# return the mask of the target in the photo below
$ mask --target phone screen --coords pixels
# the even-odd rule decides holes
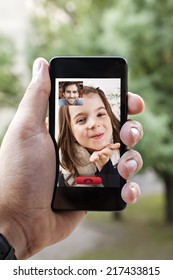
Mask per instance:
[[[60,62],[59,60],[51,67],[52,93],[53,98],[50,103],[50,131],[53,137],[57,147],[57,177],[53,201],[54,209],[90,210],[110,210],[104,204],[109,206],[109,201],[98,206],[98,202],[90,202],[94,199],[109,200],[111,193],[116,197],[114,202],[119,201],[118,206],[109,208],[124,208],[125,204],[121,199],[120,193],[125,181],[119,174],[117,167],[120,157],[125,150],[125,146],[121,142],[119,133],[122,125],[126,119],[126,91],[127,87],[126,80],[126,69],[121,67],[117,64],[115,69],[108,72],[111,77],[107,77],[108,75],[104,69],[100,72],[96,66],[98,61],[101,67],[107,66],[101,58],[91,58],[91,65],[88,65],[86,58],[79,57],[78,60],[78,71],[68,70],[70,69],[66,58]],[[76,67],[76,58],[68,58],[74,62],[74,67]],[[109,58],[107,67],[114,60]],[[59,70],[55,71],[60,68],[64,68],[62,72]],[[120,61],[115,58],[115,62]],[[59,207],[57,202],[59,200]]]

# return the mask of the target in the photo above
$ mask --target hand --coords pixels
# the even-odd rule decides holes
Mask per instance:
[[[120,147],[120,143],[116,143],[114,144],[110,144],[103,149],[102,150],[93,152],[91,156],[90,157],[90,162],[95,162],[96,166],[100,172],[103,167],[109,160],[113,152],[114,151],[119,149]]]
[[[58,214],[52,212],[51,207],[51,203],[54,186],[55,174],[56,171],[55,164],[56,163],[54,146],[45,122],[50,91],[49,64],[44,59],[37,59],[34,64],[33,69],[33,76],[24,96],[4,138],[0,152],[0,231],[7,239],[10,244],[15,248],[17,258],[22,259],[28,258],[43,248],[53,243],[55,243],[67,237],[77,225],[81,219],[85,216],[85,212],[65,212]]]
[[[118,164],[118,171],[123,178],[128,179],[132,178],[141,168],[143,164],[142,158],[138,152],[133,150],[130,150],[123,154],[123,155],[120,159],[119,163]],[[121,129],[120,133],[120,137],[123,143],[130,147],[132,147],[136,144],[142,139],[143,135],[143,130],[141,125],[138,121],[130,120],[125,123]],[[133,182],[129,182],[124,185],[124,186],[122,190],[122,196],[123,200],[130,204],[130,203],[134,203],[139,199],[141,192],[140,194],[140,189],[138,185]],[[142,98],[136,94],[128,93],[128,112],[130,115],[134,115],[139,113],[143,111],[144,109],[144,103]]]
[[[10,125],[2,143],[0,153],[0,231],[15,249],[17,258],[22,259],[28,258],[40,250],[49,245],[64,239],[70,234],[81,220],[87,214],[83,211],[54,213],[51,209],[51,203],[54,185],[56,166],[55,152],[53,143],[48,131],[45,121],[50,91],[49,64],[43,59],[37,59],[33,66],[33,77],[19,106],[15,116]],[[142,161],[138,153],[134,151],[128,151],[121,160],[120,158],[119,170],[122,176],[130,177],[141,168]],[[142,136],[142,130],[140,125],[135,122],[129,121],[127,124],[127,130],[122,128],[122,139],[129,138],[130,146],[136,143]],[[129,113],[140,113],[144,107],[142,99],[136,95],[130,94],[128,99]],[[132,189],[131,185],[127,184],[122,193],[123,199],[128,203],[133,202],[139,195],[139,187],[134,184]],[[134,160],[137,166],[133,171],[132,164],[128,165],[128,159]],[[139,135],[136,132],[136,137],[133,136],[134,128],[138,127]]]

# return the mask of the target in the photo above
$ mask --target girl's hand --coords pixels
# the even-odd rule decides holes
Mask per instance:
[[[101,170],[106,163],[108,162],[112,155],[112,154],[114,151],[119,149],[120,147],[120,143],[116,143],[114,144],[110,144],[104,148],[102,150],[93,152],[93,153],[90,158],[90,162],[95,162],[96,165],[99,171],[101,171]]]

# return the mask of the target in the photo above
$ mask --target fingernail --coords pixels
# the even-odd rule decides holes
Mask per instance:
[[[133,137],[133,138],[136,144],[138,142],[140,138],[140,134],[139,130],[135,127],[132,127],[131,130]]]
[[[36,59],[33,64],[33,68],[32,73],[33,77],[37,77],[40,69],[41,67],[41,61],[38,59]]]
[[[136,196],[137,193],[138,195],[138,191],[135,186],[131,185],[130,188]]]
[[[129,176],[133,176],[136,171],[137,171],[137,166],[138,168],[137,163],[135,160],[131,159],[132,160],[128,160],[126,163],[127,168],[129,173]]]
[[[134,195],[133,202],[131,203],[135,203],[138,199],[139,200],[141,194],[140,190],[136,188],[136,187],[132,185],[131,187],[130,187]]]

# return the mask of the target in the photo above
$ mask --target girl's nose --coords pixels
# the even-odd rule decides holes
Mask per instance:
[[[93,118],[89,120],[88,125],[88,129],[92,129],[98,127],[100,125],[98,121],[99,120],[97,120],[94,118]]]

